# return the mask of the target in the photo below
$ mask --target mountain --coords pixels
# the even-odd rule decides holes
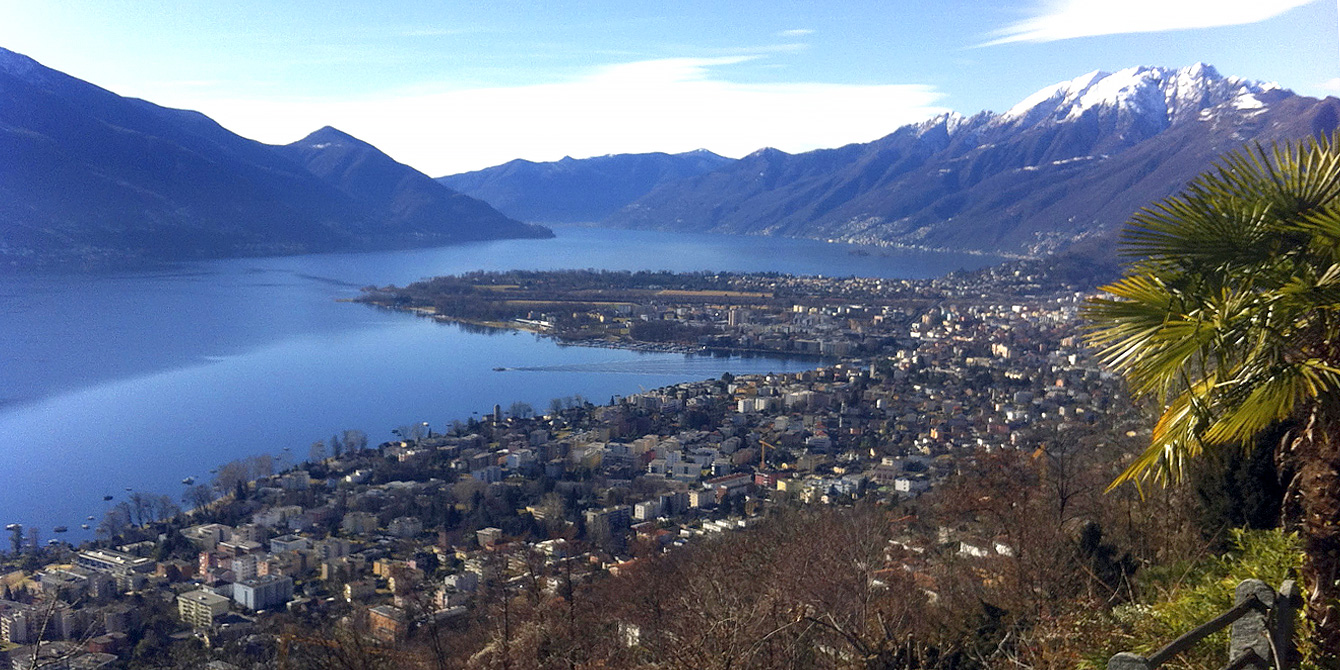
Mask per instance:
[[[519,159],[495,167],[438,178],[438,182],[463,193],[486,201],[503,213],[523,220],[544,223],[584,223],[600,221],[661,185],[680,179],[710,172],[734,161],[705,150],[677,154],[654,153],[612,155],[583,159],[565,158],[559,161],[538,163]]]
[[[41,65],[25,56],[0,48],[0,267],[113,266],[200,258],[429,245],[467,239],[547,236],[549,231],[509,219],[480,202],[466,204],[462,197],[359,142],[360,169],[350,165],[345,176],[336,175],[338,160],[324,161],[318,150],[270,146],[237,136],[198,112],[164,108],[142,100],[126,98]],[[394,179],[398,184],[382,194],[363,191],[385,187],[378,179]]]
[[[1263,142],[1332,132],[1340,121],[1340,100],[1304,98],[1275,85],[1219,75],[1211,66],[1200,64],[1180,69],[1137,67],[1110,74],[1095,72],[1043,89],[1002,114],[983,112],[967,118],[953,113],[903,127],[875,142],[793,155],[766,148],[713,172],[663,185],[604,221],[605,225],[666,230],[775,235],[1025,254],[1047,253],[1093,238],[1080,246],[1110,254],[1113,233],[1137,208],[1172,194],[1222,154],[1253,141]]]
[[[544,228],[509,220],[483,201],[454,191],[422,173],[395,161],[369,144],[331,127],[325,127],[297,142],[278,148],[280,152],[304,167],[309,172],[368,210],[380,213],[382,224],[388,231],[426,237],[445,234],[454,240],[491,239],[502,237],[547,237],[553,235]],[[454,223],[451,229],[443,229],[443,221]]]

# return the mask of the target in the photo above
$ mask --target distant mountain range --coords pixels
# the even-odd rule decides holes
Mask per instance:
[[[1210,66],[1199,64],[1181,69],[1138,67],[1111,73],[1095,72],[1037,91],[1005,113],[948,114],[901,128],[877,141],[795,155],[767,148],[700,174],[662,183],[601,220],[601,225],[676,231],[777,235],[934,248],[963,249],[1035,255],[1072,247],[1110,256],[1114,233],[1138,208],[1172,194],[1222,154],[1254,141],[1267,142],[1333,132],[1340,123],[1340,100],[1305,98],[1271,84],[1221,76]],[[441,179],[487,200],[507,193],[507,203],[528,201],[532,209],[523,218],[558,222],[562,208],[547,204],[583,195],[610,204],[615,193],[628,193],[617,170],[573,188],[566,196],[530,185],[534,179],[507,168],[510,164],[470,174],[488,185],[488,192],[460,176]],[[583,175],[585,160],[527,166],[528,173],[562,170]],[[603,162],[636,157],[589,159]]]
[[[329,126],[287,146],[269,146],[231,133],[204,115],[123,97],[42,66],[27,57],[0,48],[0,268],[82,265],[104,266],[216,257],[423,246],[469,240],[552,236],[548,228],[515,220],[683,231],[786,236],[1037,256],[1068,248],[1095,257],[1111,257],[1114,234],[1136,209],[1176,192],[1220,155],[1247,144],[1333,133],[1340,124],[1340,100],[1305,98],[1272,84],[1222,76],[1204,63],[1181,69],[1138,67],[1111,73],[1095,72],[1040,90],[1004,113],[948,114],[903,127],[874,142],[795,154],[765,148],[736,161],[707,152],[623,155],[542,163],[519,160],[479,171],[432,179]]]
[[[480,239],[553,236],[549,229],[512,220],[482,202],[457,193],[346,134],[327,127],[289,146],[275,147],[242,138],[197,112],[164,108],[142,100],[126,98],[48,68],[20,54],[0,49],[0,267],[113,266],[201,258],[421,246]]]
[[[486,201],[505,214],[523,220],[544,223],[591,223],[600,221],[664,184],[713,171],[735,161],[704,150],[672,155],[663,153],[625,154],[538,163],[519,159],[487,169],[438,178],[438,182],[463,193]]]

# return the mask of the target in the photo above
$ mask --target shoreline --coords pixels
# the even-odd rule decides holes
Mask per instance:
[[[390,306],[377,302],[352,299],[342,299],[338,302],[351,302],[364,304],[390,311],[410,314],[442,323],[448,323],[506,331],[528,332],[554,341],[558,346],[567,346],[612,349],[651,353],[672,353],[688,355],[717,355],[749,357],[763,357],[814,362],[829,365],[841,363],[843,358],[837,357],[742,347],[719,347],[636,341],[584,339],[568,338],[539,326],[520,321],[505,322],[476,320],[430,312],[424,308]]]

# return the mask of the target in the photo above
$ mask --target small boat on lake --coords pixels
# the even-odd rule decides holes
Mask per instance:
[[[195,481],[194,477],[189,476],[181,480],[183,485],[192,485]]]
[[[61,525],[63,526],[57,526],[53,528],[53,531],[57,533],[63,533],[68,531],[68,527]]]

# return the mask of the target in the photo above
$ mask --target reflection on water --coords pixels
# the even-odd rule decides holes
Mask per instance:
[[[654,353],[559,345],[547,339],[492,329],[455,326],[344,302],[365,285],[405,284],[424,277],[477,270],[585,268],[668,270],[776,271],[804,274],[918,277],[990,263],[992,258],[922,254],[851,256],[846,247],[806,241],[560,228],[558,239],[486,242],[426,250],[211,261],[160,271],[89,275],[33,275],[0,279],[0,440],[7,466],[0,470],[0,522],[75,529],[86,515],[102,515],[105,491],[127,487],[179,496],[185,476],[206,480],[209,468],[252,453],[304,454],[311,442],[348,428],[363,429],[374,443],[391,438],[390,428],[423,420],[437,426],[519,400],[545,408],[551,399],[577,395],[599,399],[678,382],[745,373],[786,372],[816,367],[815,361]]]
[[[686,380],[710,377],[715,370],[718,374],[723,371],[722,363],[728,361],[737,365],[748,359],[730,357],[722,358],[677,354],[654,354],[647,360],[619,361],[609,361],[594,363],[557,365],[506,367],[498,372],[524,372],[640,375],[656,375],[689,374]],[[758,358],[764,369],[772,360],[777,360],[777,371],[817,367],[820,362],[795,359],[784,361],[778,359]],[[751,365],[755,372],[770,371]]]

